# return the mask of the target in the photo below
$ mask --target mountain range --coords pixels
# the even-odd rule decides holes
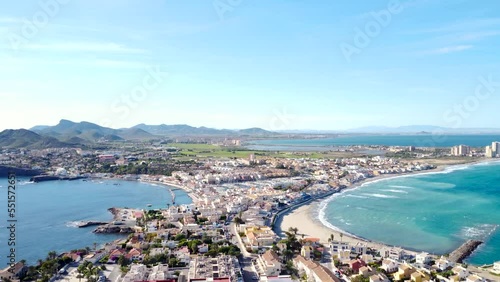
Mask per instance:
[[[57,125],[53,126],[40,125],[33,127],[29,130],[24,129],[14,130],[5,130],[0,133],[0,147],[5,148],[38,148],[63,147],[83,145],[101,141],[133,141],[159,139],[167,137],[190,136],[267,136],[274,136],[279,134],[259,128],[252,128],[240,130],[217,129],[205,127],[195,127],[187,125],[151,125],[141,124],[128,128],[114,129],[83,121],[78,123],[63,119]]]

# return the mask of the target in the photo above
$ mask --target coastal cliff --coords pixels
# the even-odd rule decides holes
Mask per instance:
[[[37,175],[30,178],[30,181],[35,183],[40,182],[50,181],[59,180],[76,180],[88,178],[83,176],[68,177],[64,177],[47,175]]]

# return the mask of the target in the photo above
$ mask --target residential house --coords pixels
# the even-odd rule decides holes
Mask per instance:
[[[440,259],[435,262],[435,265],[436,269],[441,270],[439,271],[444,271],[452,267],[453,267],[453,263],[443,257],[440,258]]]
[[[452,272],[460,278],[460,279],[464,279],[469,276],[469,271],[467,269],[460,265],[456,265],[452,270]]]
[[[115,249],[111,251],[109,255],[109,260],[114,261],[118,260],[119,257],[123,255],[124,256],[126,252],[125,250],[121,249]]]
[[[264,253],[265,254],[260,255],[257,261],[257,265],[260,271],[259,272],[264,275],[267,276],[277,276],[281,273],[282,267],[279,257],[273,250],[269,250]]]
[[[359,267],[358,274],[360,275],[366,278],[367,278],[375,274],[376,274],[376,270],[375,272],[370,266],[364,266],[360,268]]]
[[[306,259],[302,256],[298,256],[292,260],[299,271],[304,272],[307,276],[309,282],[341,282],[341,280],[337,277],[327,268],[316,262]]]
[[[313,248],[311,246],[305,245],[303,246],[302,246],[301,250],[301,254],[304,258],[309,259],[312,257],[313,252]]]
[[[355,259],[357,260],[352,260],[349,262],[349,266],[353,271],[353,273],[358,273],[360,268],[366,266],[366,263],[363,261],[359,259]]]
[[[416,263],[421,264],[427,265],[428,263],[429,265],[432,260],[432,256],[425,252],[423,252],[416,255]]]
[[[320,242],[320,239],[318,238],[306,238],[302,239],[303,244],[306,245],[312,246],[315,247],[319,246]]]
[[[190,260],[190,251],[188,247],[186,246],[183,247],[178,249],[179,250],[174,251],[174,254],[179,261],[186,264],[189,264]]]
[[[394,279],[397,281],[409,279],[414,272],[416,272],[416,270],[414,268],[407,264],[401,264],[398,269],[398,270],[394,275]]]
[[[143,258],[142,251],[138,249],[134,248],[133,248],[124,256],[128,259],[132,261],[142,261]]]
[[[410,281],[413,282],[423,282],[423,278],[424,278],[423,274],[419,272],[414,272],[413,274],[412,272],[410,279],[411,277]]]
[[[272,230],[270,227],[264,226],[260,226],[258,227],[249,227],[245,229],[245,233],[247,237],[248,241],[248,243],[253,250],[260,248],[258,247],[270,246],[275,242],[278,237],[277,236]]]
[[[362,260],[366,263],[369,264],[375,262],[373,255],[369,254],[365,254],[360,256],[361,260]]]
[[[132,264],[128,273],[123,277],[122,282],[128,282],[143,281],[145,277],[144,277],[147,271],[147,267],[145,265],[141,264]]]
[[[9,266],[1,270],[0,271],[0,277],[2,280],[7,279],[12,280],[10,281],[18,280],[22,278],[26,275],[28,268],[28,267],[21,262],[16,262],[13,266]]]
[[[345,242],[332,241],[330,244],[330,249],[333,256],[338,255],[339,252],[344,251],[352,249],[351,248],[349,244]]]
[[[357,244],[352,246],[351,248],[351,252],[360,255],[365,255],[367,251],[367,244],[358,242]]]
[[[209,250],[209,245],[206,244],[202,244],[198,246],[198,252],[201,254],[207,253]]]
[[[351,259],[351,251],[349,250],[345,250],[343,251],[339,251],[336,256],[335,254],[333,257],[337,259],[341,262],[344,263],[348,263]]]
[[[393,273],[397,271],[398,271],[398,263],[392,259],[384,259],[382,263],[381,268],[382,269],[388,273]]]

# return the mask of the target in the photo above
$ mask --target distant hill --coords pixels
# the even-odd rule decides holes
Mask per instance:
[[[5,130],[0,133],[0,147],[5,148],[28,148],[33,149],[54,148],[69,147],[72,145],[59,141],[57,138],[44,136],[28,130],[22,129],[18,130]]]
[[[183,124],[173,125],[168,125],[164,124],[158,125],[153,125],[140,124],[131,128],[141,129],[155,135],[165,136],[166,135],[277,135],[278,133],[271,132],[260,128],[254,128],[239,130],[217,129],[205,127],[195,127]]]
[[[105,127],[89,122],[75,122],[63,119],[55,126],[35,126],[32,133],[36,135],[33,140],[38,140],[45,144],[53,144],[62,146],[64,144],[73,146],[82,145],[88,145],[95,142],[106,141],[119,141],[130,140],[135,141],[156,139],[163,136],[264,136],[279,135],[279,133],[272,132],[259,128],[252,128],[239,130],[217,129],[206,127],[195,127],[184,124],[168,125],[164,124],[158,125],[153,125],[139,124],[131,128],[114,129]],[[29,145],[28,139],[21,136],[20,140],[16,141],[16,146]],[[39,140],[43,137],[43,142]]]
[[[244,129],[237,131],[238,134],[243,135],[277,135],[277,133],[268,131],[260,128],[250,128],[248,129]]]
[[[151,134],[142,130],[130,129],[114,129],[100,126],[96,124],[88,122],[81,122],[77,123],[62,119],[57,125],[53,126],[34,127],[36,132],[45,136],[50,136],[69,143],[74,143],[78,142],[80,143],[100,141],[119,141],[126,140],[149,139],[155,137]]]
[[[121,129],[119,132],[119,136],[127,140],[138,140],[151,139],[156,137],[156,136],[146,131],[139,128],[130,128],[128,129]]]

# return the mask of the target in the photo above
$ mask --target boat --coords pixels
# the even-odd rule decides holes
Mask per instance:
[[[153,205],[151,204],[147,204],[147,207],[151,207]]]

